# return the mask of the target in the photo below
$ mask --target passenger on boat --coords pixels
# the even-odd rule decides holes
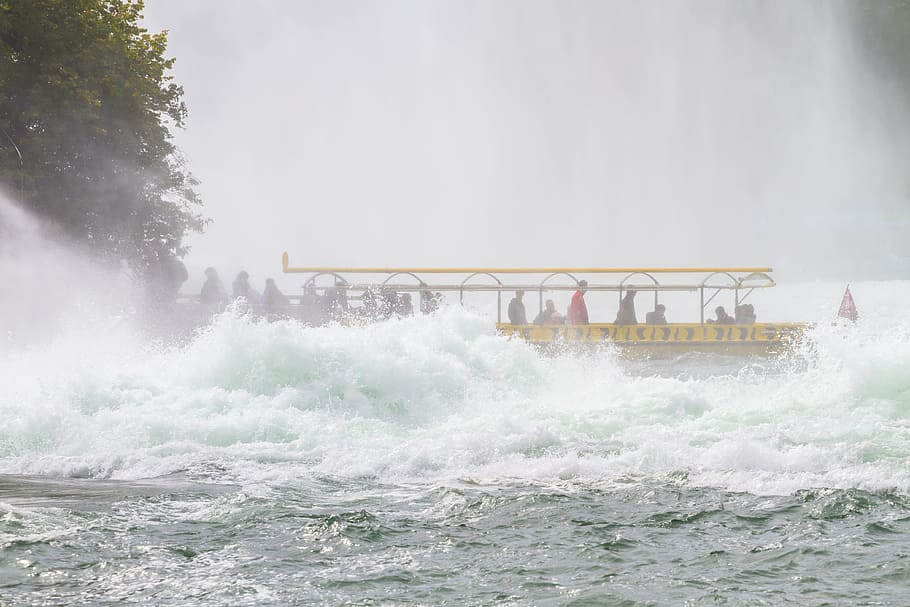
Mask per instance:
[[[755,324],[756,318],[752,304],[740,304],[735,307],[735,318],[736,324]]]
[[[361,315],[366,318],[371,319],[376,317],[378,309],[377,301],[372,289],[366,288],[361,295],[361,300],[362,304],[360,310]]]
[[[563,324],[565,322],[565,318],[558,313],[556,309],[555,304],[551,298],[545,302],[545,309],[540,311],[534,320],[534,324],[541,325]]]
[[[379,311],[379,316],[384,319],[388,319],[397,313],[399,306],[399,297],[397,293],[390,289],[384,289],[382,292],[382,300]]]
[[[431,314],[435,312],[439,309],[442,297],[441,293],[433,293],[428,290],[422,290],[420,296],[420,306],[422,314]]]
[[[646,324],[651,325],[664,325],[668,324],[665,315],[665,306],[662,304],[658,304],[654,311],[646,313]]]
[[[414,312],[412,301],[412,297],[410,293],[403,293],[399,299],[398,314],[400,317],[413,316]]]
[[[204,272],[206,279],[202,287],[200,294],[200,301],[203,305],[213,307],[219,307],[223,305],[229,300],[225,289],[215,269],[211,267],[207,267]]]
[[[251,305],[259,305],[261,302],[261,296],[256,290],[252,288],[249,282],[249,274],[244,270],[239,272],[232,285],[232,291],[234,299],[243,298]]]
[[[324,298],[324,304],[327,315],[330,320],[340,321],[348,314],[349,308],[347,293],[347,284],[337,279],[334,287],[327,289]]]
[[[736,324],[736,320],[728,314],[722,306],[718,306],[715,310],[716,315],[716,319],[709,319],[708,322],[715,324],[722,324],[727,325]]]
[[[181,260],[171,252],[171,243],[166,243],[157,251],[155,259],[149,263],[145,283],[146,295],[150,309],[160,311],[166,311],[174,305],[182,285],[189,277],[185,266]]]
[[[517,290],[514,297],[510,302],[508,308],[508,315],[510,323],[514,325],[528,325],[527,320],[525,307],[522,301],[524,290]]]
[[[636,294],[636,291],[630,289],[622,299],[620,303],[619,309],[616,317],[615,324],[620,325],[631,325],[638,324],[637,321],[634,305],[634,298]]]
[[[268,278],[265,284],[265,288],[263,294],[263,302],[266,313],[274,316],[286,314],[289,306],[289,300],[276,286],[274,279]]]
[[[588,284],[586,280],[582,280],[578,282],[578,290],[573,294],[571,302],[567,312],[567,324],[589,324],[589,320],[588,313],[584,299],[584,295]]]
[[[317,326],[325,322],[323,297],[319,296],[314,285],[310,285],[305,288],[304,294],[301,299],[300,313],[302,321],[307,324]]]

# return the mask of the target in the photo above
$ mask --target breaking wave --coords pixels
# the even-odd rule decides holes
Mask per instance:
[[[710,372],[712,359],[681,361],[648,373],[648,363],[632,368],[607,349],[584,355],[544,356],[528,345],[496,336],[488,319],[457,307],[433,315],[354,328],[309,328],[292,321],[268,323],[228,311],[182,346],[155,346],[133,335],[125,325],[65,333],[50,344],[0,352],[0,473],[123,479],[137,479],[183,472],[195,477],[244,484],[287,482],[316,477],[370,478],[394,482],[422,482],[448,479],[549,481],[562,480],[609,484],[659,480],[761,494],[784,494],[815,487],[910,492],[910,324],[878,318],[849,329],[821,326],[814,331],[817,351],[808,365],[778,368],[756,360],[733,372]]]

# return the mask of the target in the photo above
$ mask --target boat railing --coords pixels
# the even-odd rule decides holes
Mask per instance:
[[[700,300],[700,323],[705,324],[705,309],[721,292],[733,290],[735,305],[739,305],[756,289],[774,287],[776,282],[770,277],[771,267],[700,267],[636,268],[587,267],[567,268],[506,268],[461,267],[455,268],[409,267],[292,267],[289,262],[288,253],[282,255],[282,270],[287,274],[301,273],[311,275],[303,285],[309,290],[325,290],[341,287],[348,291],[387,290],[402,292],[457,292],[463,305],[465,293],[497,293],[497,321],[502,322],[502,292],[519,290],[538,293],[540,310],[544,308],[544,293],[577,290],[581,276],[623,275],[619,282],[602,282],[592,278],[584,289],[594,292],[617,292],[621,300],[626,291],[653,292],[655,308],[659,302],[659,294],[665,292],[698,292]],[[701,274],[705,277],[700,282],[661,282],[657,276],[666,274],[681,275]],[[504,282],[500,277],[506,275],[541,275],[541,281]],[[432,282],[424,276],[441,274],[467,276],[456,282]],[[361,280],[348,280],[345,275],[363,276],[367,274],[386,274],[381,282],[368,282]],[[334,284],[320,287],[315,280],[331,275]],[[390,282],[401,276],[410,276],[417,284]],[[491,278],[494,284],[473,282],[480,277]],[[567,278],[571,284],[561,284],[552,282],[558,277]],[[644,278],[651,282],[632,283],[630,280]]]

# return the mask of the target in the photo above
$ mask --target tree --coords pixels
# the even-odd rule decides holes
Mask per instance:
[[[92,251],[112,259],[126,259],[143,271],[162,258],[185,255],[184,237],[191,231],[201,231],[207,221],[197,213],[201,202],[194,188],[198,185],[172,141],[172,128],[182,128],[187,114],[182,90],[169,74],[175,59],[165,57],[168,32],[150,33],[141,26],[143,0],[0,0],[0,149],[0,181],[9,192],[17,193],[27,207],[59,224],[72,238],[87,244]],[[12,147],[14,143],[21,152],[22,165]]]

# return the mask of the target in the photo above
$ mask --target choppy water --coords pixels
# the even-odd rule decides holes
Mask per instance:
[[[51,343],[0,351],[0,605],[131,603],[187,605],[350,603],[473,604],[906,604],[910,593],[910,324],[892,307],[910,292],[907,282],[854,287],[859,299],[877,303],[855,329],[820,326],[816,331],[817,353],[778,364],[707,357],[625,363],[608,351],[546,358],[524,344],[495,337],[488,320],[462,310],[359,328],[304,328],[291,322],[262,323],[227,313],[186,345],[156,348],[115,323],[100,330],[64,331]],[[795,302],[820,320],[828,319],[835,302],[813,307],[811,294],[828,300],[830,288],[807,285]]]

